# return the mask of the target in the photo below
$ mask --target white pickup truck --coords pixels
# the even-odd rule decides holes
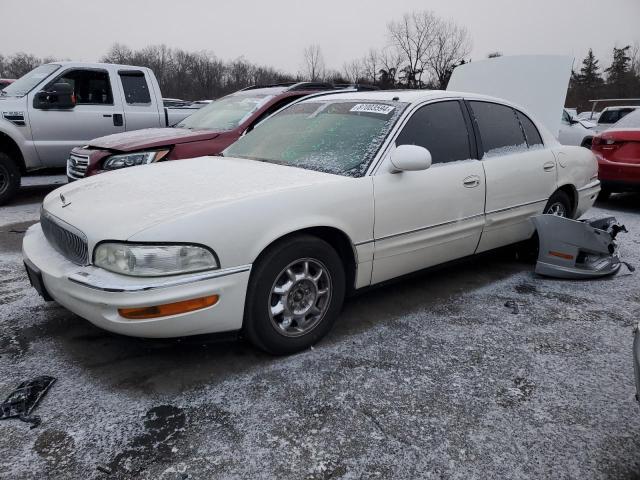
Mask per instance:
[[[19,188],[21,176],[30,171],[45,168],[65,167],[71,148],[87,143],[91,139],[111,134],[152,127],[162,127],[176,124],[195,110],[186,108],[165,108],[159,86],[154,74],[150,69],[142,67],[94,63],[58,62],[39,66],[0,92],[0,205],[9,201]]]

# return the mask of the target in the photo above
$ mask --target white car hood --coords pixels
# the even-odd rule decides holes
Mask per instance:
[[[44,209],[55,216],[85,233],[91,242],[107,239],[124,240],[143,230],[163,222],[226,203],[267,195],[279,191],[303,187],[319,183],[346,181],[346,177],[297,168],[243,159],[216,157],[202,157],[196,159],[173,161],[124,169],[73,182],[50,193],[43,202]]]
[[[568,56],[548,55],[524,55],[522,56],[508,56],[472,62],[459,66],[454,70],[447,88],[448,91],[471,92],[505,99],[528,110],[557,138],[559,133],[561,118],[558,114],[564,108],[574,58]]]

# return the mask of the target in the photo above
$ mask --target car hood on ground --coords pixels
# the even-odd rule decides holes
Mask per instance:
[[[220,157],[202,157],[174,162],[164,162],[115,171],[84,179],[64,186],[49,194],[42,204],[47,211],[84,232],[91,243],[107,239],[125,240],[145,229],[173,219],[225,204],[254,198],[258,199],[282,191],[323,183],[347,181],[347,177],[291,167],[243,159]],[[244,221],[250,221],[249,215]]]
[[[127,152],[191,142],[210,140],[220,135],[220,132],[205,130],[190,130],[182,128],[152,128],[148,129],[138,130],[110,135],[91,140],[88,145],[95,148]]]

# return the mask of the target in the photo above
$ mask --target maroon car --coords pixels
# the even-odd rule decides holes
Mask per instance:
[[[92,140],[87,146],[73,148],[67,163],[67,176],[70,181],[112,170],[151,163],[155,161],[185,159],[208,155],[217,155],[265,118],[286,105],[302,97],[323,91],[340,88],[332,85],[309,82],[290,84],[281,84],[264,87],[249,87],[217,100],[202,108],[183,120],[172,128],[152,128],[111,135]]]
[[[14,79],[1,79],[0,77],[0,90],[2,90],[9,85],[15,81]]]

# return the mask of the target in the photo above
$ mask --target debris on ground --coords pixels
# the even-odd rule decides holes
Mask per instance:
[[[31,428],[37,427],[41,422],[40,417],[31,415],[31,413],[56,380],[56,378],[48,376],[40,376],[31,380],[23,382],[13,391],[12,391],[0,406],[0,419],[17,418],[24,422],[31,424]]]
[[[505,302],[504,306],[510,309],[512,314],[519,314],[520,312],[519,306],[517,302],[513,300],[507,300],[509,301]]]
[[[615,241],[619,233],[629,233],[624,225],[619,224],[614,216],[610,216],[597,219],[576,220],[548,214],[532,217],[540,240],[539,255],[535,270],[538,274],[546,276],[567,279],[581,279],[596,278],[616,274],[624,263],[631,272],[635,269],[625,262],[621,261],[618,255],[618,247]]]

